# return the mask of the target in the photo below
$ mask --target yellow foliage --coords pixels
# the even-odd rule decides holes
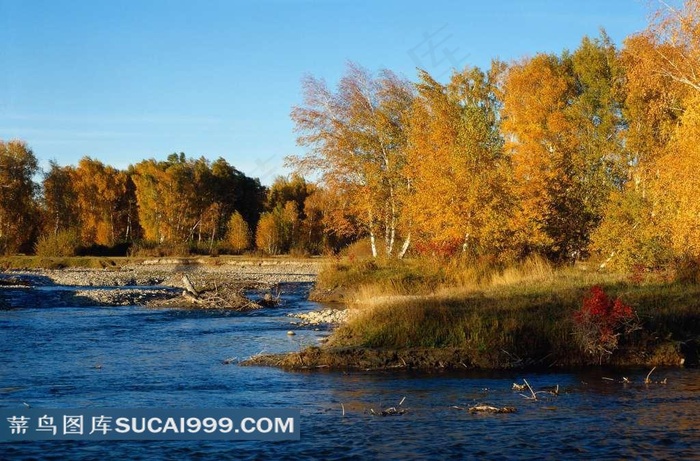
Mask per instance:
[[[249,248],[251,239],[249,225],[238,211],[232,214],[232,215],[228,223],[227,230],[227,236],[228,242],[234,252],[241,253]]]
[[[411,186],[405,199],[409,212],[412,230],[418,243],[427,245],[425,251],[447,254],[463,249],[472,252],[494,250],[494,243],[502,230],[498,217],[507,214],[503,186],[506,175],[506,166],[502,161],[501,141],[497,129],[497,124],[494,74],[487,75],[475,68],[453,74],[449,85],[442,85],[425,72],[421,72],[421,81],[418,85],[419,96],[415,99],[410,117],[405,173]]]
[[[673,247],[679,254],[700,257],[700,201],[697,196],[700,186],[700,92],[697,92],[688,103],[688,107],[674,136],[666,149],[666,154],[656,161],[656,170],[658,177],[655,183],[654,191],[658,200],[658,208],[666,220],[666,225],[669,230]]]

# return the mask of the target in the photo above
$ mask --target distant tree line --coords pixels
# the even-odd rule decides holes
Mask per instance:
[[[250,178],[221,158],[212,162],[204,158],[187,158],[184,153],[173,154],[163,161],[149,159],[120,170],[86,156],[77,165],[62,166],[51,160],[40,184],[33,181],[40,173],[37,160],[30,148],[22,141],[0,141],[0,248],[1,254],[36,253],[48,256],[68,256],[78,254],[125,254],[129,251],[144,254],[241,253],[259,248],[270,255],[294,251],[304,254],[332,251],[345,241],[325,236],[323,220],[324,193],[295,174],[290,178],[278,177],[269,189],[257,179]]]

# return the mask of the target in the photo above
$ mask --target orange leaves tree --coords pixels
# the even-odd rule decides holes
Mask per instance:
[[[150,241],[159,242],[184,243],[190,241],[195,232],[198,221],[198,211],[199,199],[196,195],[194,161],[189,160],[182,154],[171,154],[166,161],[159,162],[152,159],[138,163],[134,168],[134,179],[139,209],[139,215],[145,238]]]
[[[11,254],[20,251],[28,251],[27,246],[31,243],[33,235],[37,229],[38,213],[38,208],[36,200],[38,189],[32,178],[38,169],[37,161],[32,151],[21,141],[13,141],[5,142],[0,139],[0,254]]]
[[[558,58],[550,55],[539,55],[511,66],[505,79],[503,117],[503,127],[506,143],[505,148],[512,161],[514,194],[519,198],[518,208],[513,218],[514,237],[523,248],[542,250],[553,244],[553,238],[547,230],[548,219],[554,208],[555,195],[554,186],[558,178],[563,176],[562,164],[565,138],[560,135],[569,130],[563,111],[570,89],[569,82]]]
[[[515,239],[525,252],[537,249],[555,259],[577,258],[584,256],[592,232],[599,223],[610,192],[622,184],[627,160],[623,154],[622,136],[624,129],[621,99],[616,89],[621,76],[616,50],[604,32],[600,38],[593,40],[585,38],[574,54],[564,53],[560,56],[540,54],[512,65],[505,79],[502,116],[506,150],[513,167],[513,195],[519,198],[512,225]]]
[[[232,250],[236,253],[241,253],[250,248],[251,242],[251,235],[250,228],[248,224],[239,212],[234,212],[229,219],[227,227],[227,240]]]
[[[60,231],[77,231],[79,228],[79,217],[75,206],[77,199],[75,188],[73,187],[74,167],[70,166],[60,166],[54,161],[50,161],[49,166],[49,170],[45,173],[42,185],[43,191],[44,233],[47,235],[52,235],[56,236]]]
[[[412,232],[421,250],[434,254],[447,255],[459,252],[474,254],[481,252],[493,252],[497,247],[498,238],[504,232],[504,220],[508,212],[508,199],[506,195],[507,163],[503,156],[502,141],[498,128],[498,79],[504,65],[496,62],[487,74],[474,67],[453,74],[448,84],[440,84],[426,72],[420,70],[416,96],[409,118],[407,157],[405,172],[410,187],[406,191],[406,202],[409,213]]]
[[[700,258],[700,243],[697,236],[700,229],[700,210],[697,205],[696,191],[700,184],[697,165],[700,160],[700,125],[697,107],[700,101],[700,1],[688,0],[677,6],[665,3],[657,12],[646,30],[627,39],[621,56],[625,71],[624,89],[625,113],[628,124],[625,143],[629,159],[629,180],[624,189],[616,195],[608,208],[605,219],[594,237],[595,246],[609,256],[611,264],[623,267],[637,266],[653,268],[677,258]]]
[[[125,236],[126,228],[122,226],[120,202],[126,194],[128,177],[125,173],[94,159],[85,156],[79,162],[77,167],[72,172],[72,184],[77,200],[75,205],[77,209],[80,223],[80,233],[83,244],[113,245]]]
[[[655,159],[652,169],[656,174],[653,190],[658,212],[663,216],[675,254],[680,257],[700,258],[700,209],[697,198],[697,191],[700,186],[700,95],[700,0],[687,0],[677,8],[667,5],[658,12],[656,18],[645,33],[654,43],[661,62],[659,68],[661,74],[679,84],[686,90],[687,94],[682,94],[684,111],[662,155]]]
[[[138,201],[139,219],[146,240],[158,243],[189,244],[208,242],[210,250],[216,238],[223,238],[231,215],[237,210],[251,227],[256,225],[264,196],[259,181],[247,177],[220,158],[212,163],[204,158],[189,159],[183,153],[170,155],[165,161],[145,160],[133,166],[133,180],[136,186],[136,196]]]
[[[412,86],[388,70],[381,71],[378,77],[374,77],[366,70],[354,64],[349,64],[346,73],[339,83],[336,92],[331,91],[323,80],[308,77],[303,81],[304,104],[293,109],[291,116],[299,133],[298,143],[309,149],[305,155],[290,158],[288,162],[302,172],[318,172],[323,186],[334,191],[341,191],[347,199],[342,202],[347,205],[370,237],[373,255],[378,256],[377,239],[383,239],[385,253],[389,256],[397,254],[396,243],[402,228],[405,223],[401,195],[406,186],[404,172],[406,138],[404,124],[404,116],[410,107],[413,96]],[[397,255],[403,256],[410,240],[405,232],[405,241]]]
[[[681,257],[700,259],[700,203],[698,199],[698,190],[700,190],[700,91],[689,100],[687,108],[675,133],[662,156],[655,163],[658,175],[653,185],[653,191],[656,202],[655,211],[661,214],[663,221],[662,228],[667,231],[675,254]]]

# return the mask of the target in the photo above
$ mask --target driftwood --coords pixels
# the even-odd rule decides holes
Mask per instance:
[[[514,413],[518,410],[514,407],[496,407],[489,405],[483,404],[479,404],[466,409],[472,414],[482,413],[505,414]],[[464,409],[459,407],[453,407],[459,409]]]
[[[274,295],[271,290],[263,295],[263,296],[259,301],[258,299],[258,304],[264,307],[274,307],[278,306],[281,302],[281,291],[278,284]]]
[[[187,291],[183,291],[182,295],[186,300],[196,304],[204,304],[204,301],[197,296],[193,295],[191,292]]]
[[[667,384],[667,377],[660,381],[652,381],[650,378],[652,374],[656,369],[654,366],[647,375],[643,381],[644,384]],[[626,377],[623,377],[619,380],[612,378],[606,377],[602,377],[602,380],[606,381],[619,383],[626,384],[633,384],[633,381]]]
[[[530,395],[520,394],[523,397],[529,400],[538,400],[538,394],[548,394],[556,396],[560,395],[559,394],[559,387],[558,383],[555,387],[550,388],[546,388],[542,390],[538,391],[534,391],[527,381],[528,380],[523,379],[524,383],[523,385],[513,383],[512,389],[515,391],[521,391],[527,389],[530,391]]]
[[[197,305],[206,308],[230,308],[240,310],[251,310],[263,307],[247,298],[242,294],[242,289],[234,290],[224,289],[220,295],[219,288],[216,284],[213,290],[209,289],[197,290],[187,275],[183,274],[182,279],[183,290],[182,295],[185,301],[191,305]]]
[[[401,408],[401,406],[407,397],[403,397],[401,401],[399,402],[398,407],[390,407],[383,409],[376,413],[373,408],[370,408],[370,412],[372,415],[385,417],[386,416],[400,416],[406,413],[406,409]]]
[[[390,407],[380,411],[379,413],[375,412],[371,407],[370,412],[370,413],[376,416],[399,416],[404,414],[405,413],[405,409],[400,409],[402,408],[397,409],[396,407]]]
[[[188,293],[195,298],[199,298],[199,293],[194,287],[188,276],[184,273],[182,277],[183,286],[185,289],[187,293]]]

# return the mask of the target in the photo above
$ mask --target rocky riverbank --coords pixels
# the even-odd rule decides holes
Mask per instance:
[[[273,292],[279,283],[314,281],[321,263],[313,261],[244,260],[217,264],[205,264],[197,260],[181,259],[159,259],[117,267],[102,269],[73,268],[55,269],[11,270],[0,273],[0,308],[14,308],[32,306],[101,305],[105,306],[138,305],[153,307],[217,308],[246,310],[274,304],[275,298]],[[249,290],[259,290],[261,299],[250,299],[243,294]]]
[[[294,314],[288,314],[289,317],[296,318],[300,320],[290,322],[292,325],[305,326],[315,326],[324,324],[333,325],[338,325],[346,322],[352,311],[349,309],[325,309],[318,311],[312,311],[304,313]]]

